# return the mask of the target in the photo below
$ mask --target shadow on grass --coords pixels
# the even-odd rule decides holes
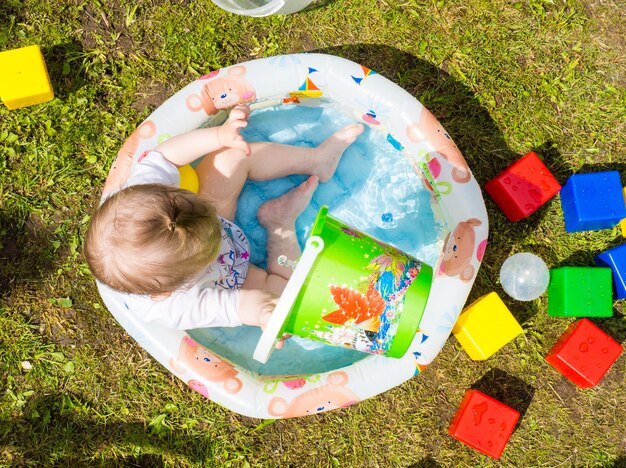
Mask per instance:
[[[620,163],[610,162],[612,163],[592,164],[587,163],[583,165],[576,173],[589,173],[593,172],[614,171],[618,171],[621,177],[622,185],[626,185],[626,163]]]
[[[624,454],[619,456],[619,457],[612,461],[610,465],[607,465],[608,468],[626,468],[626,454]]]
[[[410,465],[406,468],[440,468],[442,465],[439,464],[436,460],[429,456],[428,456],[423,459],[419,461],[416,463]]]
[[[589,318],[596,326],[602,330],[617,342],[622,344],[626,344],[626,317],[620,314],[614,309],[614,317],[597,319]]]
[[[539,313],[545,313],[545,307],[540,305],[533,300],[529,301],[522,301],[514,299],[506,293],[501,293],[498,291],[500,298],[520,325],[524,324],[533,319]],[[495,276],[499,276],[499,269],[493,273]]]
[[[7,420],[0,420],[0,442],[5,454],[10,453],[15,466],[84,466],[88,465],[154,467],[165,466],[164,456],[171,455],[179,460],[184,457],[188,462],[199,464],[211,459],[213,454],[210,438],[204,436],[202,431],[196,431],[197,435],[176,433],[168,429],[157,431],[141,422],[94,421],[86,414],[91,412],[88,403],[80,402],[78,397],[58,394],[44,396],[30,400],[24,409],[24,416]]]
[[[523,419],[526,412],[534,396],[534,388],[530,385],[520,379],[496,368],[491,370],[471,386],[471,389],[479,391],[495,399],[516,410],[520,413],[520,417],[516,425],[516,429]]]
[[[553,268],[570,267],[595,267],[595,256],[602,252],[596,252],[582,249],[576,251],[553,266]]]
[[[3,0],[0,4],[0,46],[7,42],[11,34],[14,25],[23,21],[20,11],[24,6],[20,6],[18,0]]]
[[[81,63],[81,59],[84,55],[83,47],[81,43],[75,40],[48,47],[41,48],[45,59],[52,86],[56,97],[63,99],[76,91],[88,82],[85,76]]]
[[[52,248],[49,238],[51,233],[36,216],[29,216],[25,218],[22,214],[10,210],[8,211],[0,210],[0,261],[3,265],[0,269],[0,297],[11,290],[16,282],[36,281],[42,277],[45,272],[53,268],[53,257]]]
[[[60,98],[64,98],[81,87],[86,81],[78,60],[85,55],[82,45],[76,39],[67,42],[49,47],[41,46],[42,51],[55,96]],[[16,24],[24,22],[21,11],[24,7],[14,0],[1,0],[0,5],[0,46],[8,41]]]

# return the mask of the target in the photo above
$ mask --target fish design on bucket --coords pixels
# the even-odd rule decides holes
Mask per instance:
[[[325,340],[368,352],[383,353],[391,345],[404,300],[404,293],[418,275],[421,265],[408,257],[395,252],[387,251],[370,261],[366,267],[370,272],[365,293],[344,286],[330,285],[329,290],[338,309],[323,316],[322,320],[336,326],[325,332],[312,332],[316,336]]]
[[[326,321],[338,325],[347,325],[353,323],[365,330],[376,332],[380,324],[379,317],[385,309],[385,302],[375,288],[370,284],[366,294],[364,295],[357,291],[349,288],[338,286],[331,286],[330,291],[334,301],[340,308],[322,317]]]

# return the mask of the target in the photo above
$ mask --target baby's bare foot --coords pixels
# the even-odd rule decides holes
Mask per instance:
[[[262,204],[259,209],[257,215],[260,224],[269,230],[281,227],[292,227],[296,219],[310,203],[312,196],[318,185],[319,178],[316,176],[310,176],[306,181],[279,197],[268,201]]]
[[[363,132],[364,128],[362,124],[354,124],[345,127],[336,132],[323,142],[321,145],[314,149],[314,162],[316,169],[312,172],[319,177],[320,182],[325,182],[331,179],[346,148],[356,140],[359,135]]]

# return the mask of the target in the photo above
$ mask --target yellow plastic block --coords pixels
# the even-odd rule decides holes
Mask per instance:
[[[36,45],[0,52],[0,97],[9,110],[17,109],[23,107],[46,102],[54,98],[54,94],[52,88],[43,56],[39,47]]]
[[[622,235],[622,236],[626,238],[626,218],[622,220],[621,220],[620,224]],[[626,202],[626,187],[624,187],[623,190],[625,200]]]
[[[455,336],[472,360],[485,360],[491,356],[523,331],[521,327],[496,292],[491,292],[475,301],[464,310],[452,330]]]
[[[189,164],[187,164],[178,168],[180,176],[180,188],[188,190],[197,194],[199,190],[199,179],[197,174],[194,168]]]

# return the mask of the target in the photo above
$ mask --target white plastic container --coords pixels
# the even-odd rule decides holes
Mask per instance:
[[[229,12],[241,15],[256,17],[262,17],[277,14],[290,14],[302,10],[314,0],[211,0],[219,7]]]

